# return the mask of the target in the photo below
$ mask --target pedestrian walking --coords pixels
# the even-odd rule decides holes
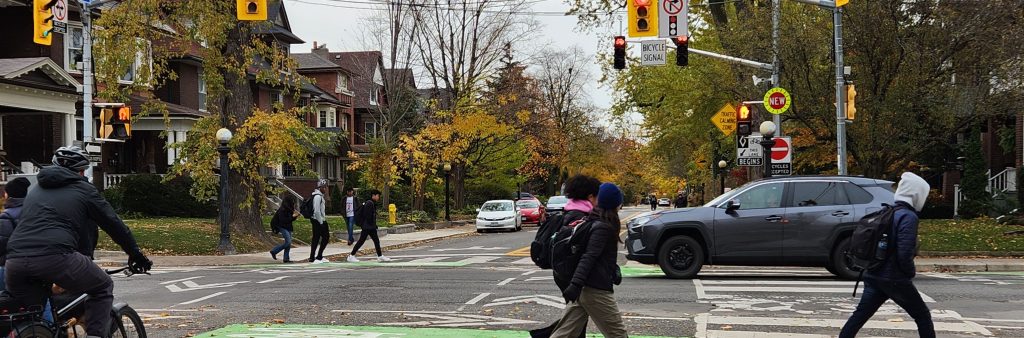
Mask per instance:
[[[348,262],[357,262],[361,261],[355,256],[368,237],[372,239],[377,255],[378,262],[386,262],[392,260],[383,255],[378,234],[378,229],[376,223],[376,213],[377,215],[376,204],[380,198],[380,192],[373,189],[370,193],[372,198],[363,203],[358,209],[355,216],[355,221],[361,230],[360,236],[347,259]]]
[[[919,219],[917,213],[924,207],[929,191],[929,184],[920,177],[912,173],[906,172],[902,176],[895,193],[896,209],[893,214],[890,236],[895,236],[891,242],[896,247],[888,252],[885,261],[877,267],[864,273],[864,291],[859,304],[839,334],[839,338],[853,338],[886,300],[891,299],[908,313],[916,322],[920,337],[925,338],[935,337],[934,325],[928,308],[912,281],[916,273],[914,258],[916,254]]]
[[[564,209],[565,211],[560,220],[559,229],[576,223],[576,221],[583,219],[592,212],[597,201],[597,196],[600,188],[601,182],[596,178],[584,175],[577,175],[570,178],[565,184],[564,194],[569,200]],[[543,328],[537,329],[530,331],[531,337],[536,338],[549,337],[558,325],[560,321],[555,322]],[[571,280],[560,278],[554,275],[554,280],[560,292],[564,292],[571,284]],[[577,336],[581,338],[585,337],[585,333],[581,333]],[[559,221],[553,218],[549,221]]]
[[[277,254],[284,251],[283,260],[284,263],[290,263],[290,252],[292,240],[292,235],[294,231],[293,222],[299,217],[299,212],[295,207],[295,196],[287,195],[271,220],[271,228],[274,233],[280,233],[284,239],[283,243],[277,246],[270,251],[271,257],[277,261]]]
[[[354,241],[354,232],[355,214],[356,210],[359,205],[357,197],[355,197],[353,188],[347,187],[345,190],[346,197],[345,198],[346,221],[348,236],[347,245],[352,246]]]
[[[308,261],[314,263],[326,263],[330,261],[323,257],[323,253],[329,242],[330,233],[329,226],[326,221],[326,216],[325,212],[326,204],[322,191],[327,185],[327,181],[321,178],[317,184],[317,188],[315,188],[311,197],[313,207],[311,220],[312,230],[311,251]]]
[[[680,191],[676,197],[674,201],[675,207],[678,208],[683,208],[688,207],[688,203],[686,194],[684,192]]]
[[[658,203],[658,198],[655,196],[657,195],[651,194],[649,200],[651,208],[651,211],[655,211],[657,209]]]
[[[621,283],[621,273],[616,262],[620,240],[618,235],[621,230],[621,224],[618,213],[623,201],[622,191],[614,184],[605,182],[600,187],[597,197],[597,206],[588,218],[590,228],[584,235],[585,248],[577,264],[569,286],[563,292],[563,296],[568,303],[562,318],[551,337],[577,337],[586,330],[588,316],[592,320],[605,337],[627,337],[626,329],[613,295],[613,286]]]

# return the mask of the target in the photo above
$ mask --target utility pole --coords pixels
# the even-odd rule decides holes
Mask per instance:
[[[842,7],[833,7],[834,27],[834,42],[836,81],[836,107],[838,162],[837,160],[838,172],[839,175],[847,175],[846,134],[846,105],[844,85],[845,85],[843,60],[842,37]]]
[[[779,78],[780,74],[779,53],[779,24],[781,12],[781,0],[772,0],[772,28],[773,50],[771,83],[775,87],[780,87]],[[781,121],[781,114],[773,114],[773,121],[777,127],[776,135],[784,136]]]
[[[93,127],[93,83],[94,79],[92,59],[91,12],[90,5],[85,2],[81,2],[82,9],[83,33],[83,139],[83,143],[94,142]],[[85,177],[91,182],[94,180],[93,175],[93,167],[91,164],[86,170]]]

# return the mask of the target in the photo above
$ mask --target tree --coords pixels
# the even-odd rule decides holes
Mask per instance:
[[[231,231],[267,240],[261,217],[267,186],[259,170],[272,163],[306,163],[313,148],[328,145],[329,135],[313,131],[300,117],[306,114],[301,108],[285,109],[280,105],[269,111],[256,108],[251,94],[261,85],[279,88],[297,98],[303,79],[295,70],[295,62],[287,56],[287,46],[263,34],[274,22],[239,22],[235,16],[236,11],[234,2],[219,1],[125,0],[105,11],[95,24],[105,29],[96,30],[97,42],[95,46],[97,81],[102,85],[99,96],[115,102],[126,102],[131,94],[140,93],[147,99],[142,114],[167,114],[166,104],[155,97],[154,91],[177,77],[169,62],[192,54],[203,61],[202,74],[205,78],[208,96],[206,109],[210,116],[199,119],[189,133],[186,141],[175,145],[185,159],[174,165],[169,176],[190,176],[194,182],[192,193],[199,198],[212,198],[216,196],[218,181],[216,174],[218,166],[215,133],[221,126],[234,131],[235,135],[230,144],[231,167],[226,169],[231,185],[229,220]],[[152,57],[152,69],[143,66],[132,85],[119,85],[118,79],[135,61],[136,55],[148,55]]]
[[[979,126],[972,129],[963,151],[966,156],[961,187],[963,195],[962,208],[962,214],[969,218],[983,216],[987,215],[991,207],[992,196],[988,189],[989,184],[988,179],[988,174],[983,156]]]

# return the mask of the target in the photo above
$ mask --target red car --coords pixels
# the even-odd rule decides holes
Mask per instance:
[[[520,214],[522,218],[522,223],[536,224],[538,225],[546,219],[546,213],[545,208],[537,199],[523,199],[516,202]]]

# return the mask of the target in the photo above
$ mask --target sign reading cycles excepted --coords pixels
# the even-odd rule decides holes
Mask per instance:
[[[791,96],[786,90],[780,87],[776,87],[767,91],[763,99],[764,106],[770,113],[778,115],[783,113],[789,109],[791,105]]]

